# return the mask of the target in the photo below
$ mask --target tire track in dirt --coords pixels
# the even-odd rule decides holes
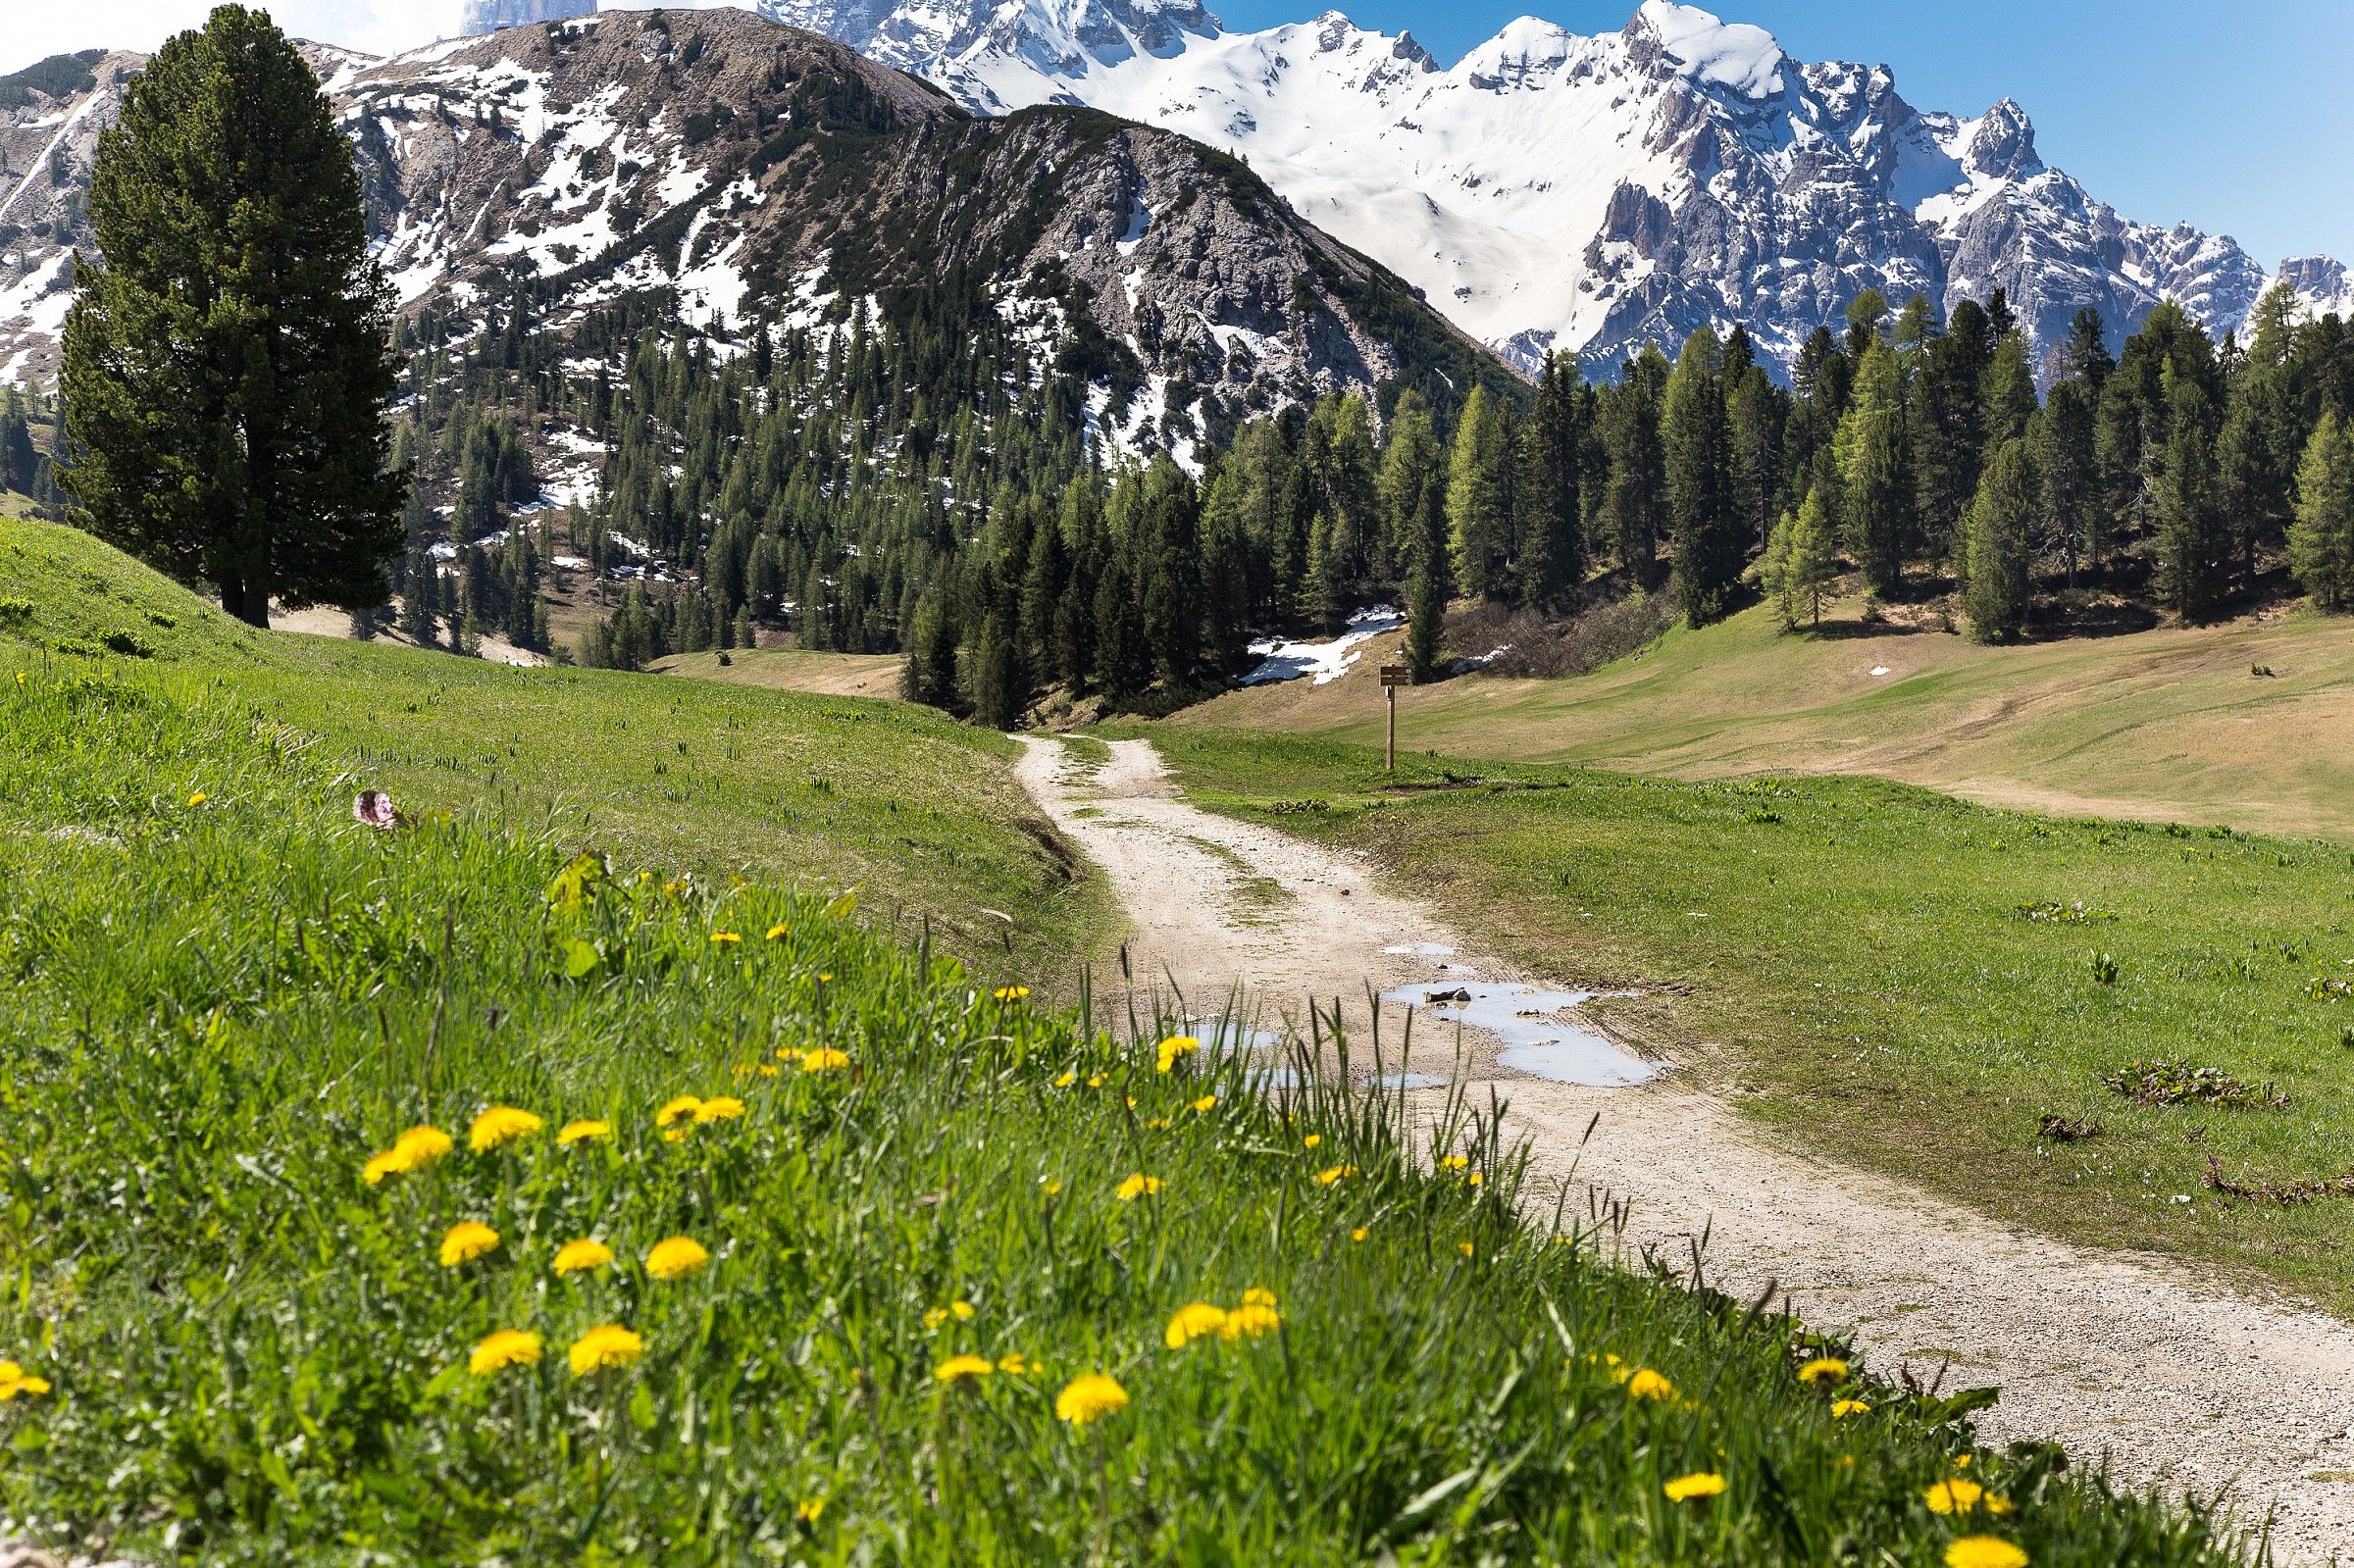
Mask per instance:
[[[1877,1176],[1771,1145],[1721,1101],[1678,1087],[1672,1073],[1643,1087],[1590,1087],[1522,1077],[1497,1064],[1495,1042],[1466,1028],[1454,1075],[1509,1098],[1505,1129],[1532,1145],[1532,1211],[1565,1187],[1581,1212],[1592,1189],[1629,1205],[1624,1246],[1681,1261],[1704,1233],[1710,1281],[1739,1295],[1778,1279],[1801,1314],[1819,1327],[1847,1327],[1883,1375],[1902,1363],[1929,1376],[1950,1362],[1947,1387],[2001,1385],[2003,1398],[1977,1419],[1985,1437],[2057,1440],[2080,1460],[2108,1459],[2122,1482],[2212,1497],[2225,1492],[2235,1518],[2252,1531],[2272,1515],[2274,1561],[2304,1568],[2338,1562],[2354,1540],[2354,1327],[2291,1304],[2214,1288],[2172,1260],[2078,1247],[2002,1224]],[[1261,826],[1221,818],[1185,803],[1148,741],[1115,741],[1101,769],[1073,768],[1059,742],[1032,737],[1018,773],[1041,806],[1107,877],[1131,922],[1128,951],[1140,992],[1175,984],[1196,1011],[1216,1012],[1234,989],[1268,1018],[1302,1019],[1311,996],[1361,1037],[1371,1021],[1366,992],[1462,973],[1398,947],[1436,943],[1491,982],[1511,972],[1358,862]],[[1452,1053],[1452,1039],[1432,1049],[1426,1018],[1414,1066],[1430,1072]],[[1278,900],[1239,892],[1242,879],[1277,885]]]

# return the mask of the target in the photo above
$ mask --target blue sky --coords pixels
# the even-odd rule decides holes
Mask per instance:
[[[1725,0],[1707,9],[1773,30],[1785,50],[1803,60],[1844,59],[1888,64],[1904,96],[1918,107],[1972,114],[2007,93],[2029,111],[2044,161],[2078,177],[2093,195],[2138,221],[2164,225],[2181,220],[2236,237],[2269,270],[2285,255],[2324,252],[2354,261],[2354,0],[1977,0],[1925,5],[1910,0]],[[1247,30],[1302,18],[1334,3],[1365,26],[1409,30],[1446,64],[1524,12],[1590,33],[1623,26],[1637,0],[1207,0],[1230,29]]]

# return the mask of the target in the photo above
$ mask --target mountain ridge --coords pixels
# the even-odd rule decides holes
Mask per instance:
[[[2003,287],[2039,349],[2056,347],[2077,309],[2101,309],[2115,344],[2165,298],[2178,299],[2217,336],[2239,327],[2270,280],[2289,278],[2306,312],[2354,314],[2354,288],[2330,257],[2293,258],[2270,273],[2227,236],[2132,222],[2040,160],[2027,112],[2007,96],[1973,117],[1914,108],[1885,66],[1796,61],[1764,29],[1667,0],[1644,0],[1619,32],[1588,35],[1525,16],[1445,67],[1409,36],[1361,28],[1338,11],[1250,33],[1230,33],[1194,0],[1015,0],[958,8],[925,0],[880,14],[870,0],[758,0],[897,68],[928,76],[982,113],[1037,102],[1083,102],[1182,131],[1246,158],[1307,218],[1391,266],[1473,335],[1528,370],[1558,347],[1604,371],[1644,340],[1671,349],[1694,328],[1742,325],[1786,368],[1815,325],[1832,324],[1861,288],[1928,293],[1940,307]]]
[[[465,310],[528,284],[541,323],[557,326],[619,294],[671,289],[686,323],[725,340],[754,320],[841,321],[881,292],[960,278],[1025,329],[1046,360],[1079,352],[1098,372],[1099,423],[1123,450],[1177,449],[1291,400],[1420,378],[1444,384],[1507,373],[1381,268],[1304,223],[1240,163],[1168,132],[1074,106],[975,118],[937,88],[818,36],[736,9],[565,20],[449,40],[384,59],[306,45],[360,161],[379,258],[405,312],[445,300]],[[76,94],[48,95],[0,127],[0,149],[42,133],[52,120],[77,126],[65,179],[42,182],[41,224],[0,243],[0,379],[47,374],[69,292],[68,251],[89,239],[76,203],[96,140],[139,56],[108,56]]]

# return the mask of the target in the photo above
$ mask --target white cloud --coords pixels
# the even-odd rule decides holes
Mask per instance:
[[[151,50],[176,31],[203,25],[213,0],[0,0],[0,74],[16,71],[47,56],[96,47]],[[464,0],[280,0],[265,7],[288,34],[375,53],[391,53],[455,33]]]

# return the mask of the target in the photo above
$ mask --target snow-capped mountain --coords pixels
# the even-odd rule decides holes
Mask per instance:
[[[561,327],[592,305],[627,294],[668,294],[689,326],[736,338],[755,317],[807,322],[844,317],[863,301],[958,282],[980,288],[1045,362],[1085,363],[1106,401],[1099,415],[1123,447],[1174,447],[1242,416],[1326,391],[1416,378],[1463,387],[1502,369],[1393,276],[1305,223],[1246,169],[1180,136],[1079,109],[977,119],[935,89],[821,37],[734,10],[620,13],[458,38],[384,60],[306,45],[358,154],[379,259],[406,310],[446,302],[471,311],[512,298],[518,277],[537,282],[539,325]],[[50,378],[70,284],[70,249],[92,241],[79,203],[97,131],[138,56],[107,56],[0,116],[0,141],[39,221],[0,237],[0,381]],[[64,159],[17,155],[43,137]]]
[[[1174,129],[1242,156],[1305,217],[1402,274],[1467,330],[1526,366],[1556,347],[1605,367],[1645,339],[1672,346],[1697,326],[1745,323],[1764,347],[1787,362],[1807,334],[1868,285],[1898,300],[1919,290],[1941,304],[2003,287],[2037,341],[2055,343],[2079,307],[2096,307],[2120,336],[2165,297],[2179,300],[2217,333],[2239,327],[2268,279],[2264,269],[2227,237],[2132,223],[2039,159],[2028,115],[2008,98],[1972,118],[1916,110],[1885,67],[1796,61],[1765,30],[1667,0],[1645,0],[1622,30],[1590,37],[1524,17],[1446,69],[1409,37],[1362,29],[1338,12],[1254,33],[1229,34],[1192,0],[918,0],[885,13],[871,0],[759,0],[764,9],[936,81],[973,108],[994,114],[1041,102],[1082,103]],[[2294,264],[2300,294],[2316,309],[2344,304],[2343,272],[2323,258]]]

